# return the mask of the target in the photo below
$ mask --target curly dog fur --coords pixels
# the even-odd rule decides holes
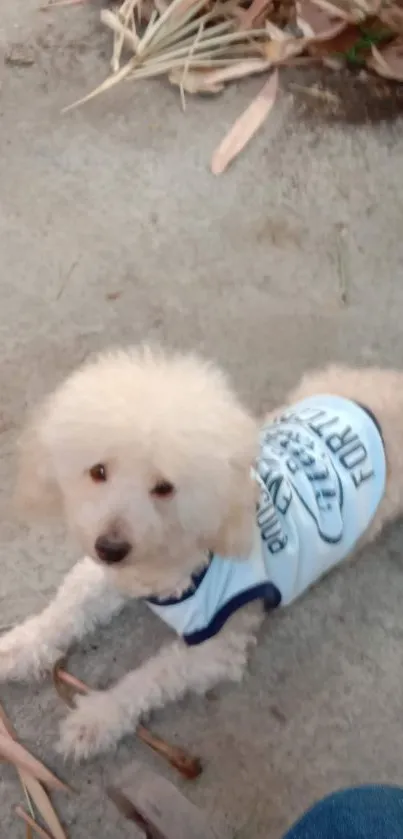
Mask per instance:
[[[44,611],[11,630],[0,639],[0,680],[36,678],[47,672],[70,645],[118,613],[128,598],[179,593],[188,587],[192,573],[205,563],[208,549],[223,555],[246,556],[251,546],[257,493],[249,470],[257,454],[260,422],[246,411],[219,370],[194,356],[171,355],[145,348],[102,354],[69,377],[35,413],[21,439],[20,497],[29,511],[63,514],[87,555],[70,571],[53,600]],[[133,730],[140,717],[192,690],[202,694],[222,679],[241,680],[264,610],[254,604],[236,613],[217,636],[192,649],[178,639],[106,691],[84,696],[62,724],[60,747],[64,753],[81,759],[115,746],[120,738]],[[355,370],[334,366],[322,372],[305,376],[289,398],[290,403],[326,391],[360,402],[371,408],[382,428],[388,463],[387,489],[375,518],[363,541],[373,539],[383,526],[401,512],[403,505],[403,373],[378,369]],[[101,562],[100,538],[125,549],[125,562]]]

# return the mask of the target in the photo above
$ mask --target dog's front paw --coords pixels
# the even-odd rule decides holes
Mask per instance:
[[[58,749],[64,756],[68,756],[78,760],[85,759],[114,748],[128,729],[128,723],[125,714],[109,691],[95,692],[77,699],[77,706],[61,724],[59,745]]]
[[[60,655],[60,651],[53,645],[49,643],[39,618],[32,618],[4,635],[0,638],[0,682],[12,680],[24,680],[38,678],[46,672],[50,670],[57,659]]]

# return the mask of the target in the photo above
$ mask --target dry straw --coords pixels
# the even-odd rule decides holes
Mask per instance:
[[[219,94],[228,83],[247,76],[268,73],[270,77],[258,95],[229,131],[212,157],[212,172],[220,174],[255,133],[272,109],[279,89],[276,68],[286,64],[323,60],[331,66],[340,66],[343,56],[351,58],[351,43],[355,40],[364,57],[363,65],[387,79],[403,80],[403,9],[392,0],[295,0],[293,26],[276,24],[276,4],[290,4],[288,0],[162,0],[124,0],[118,9],[102,9],[101,22],[110,30],[112,38],[111,73],[103,83],[77,101],[65,108],[65,112],[87,102],[113,88],[119,83],[163,76],[179,88],[182,106],[185,111],[187,94]],[[85,0],[56,0],[49,5],[74,4]],[[372,27],[369,35],[365,28],[367,22]]]
[[[28,814],[20,807],[16,808],[16,814],[25,821],[27,828],[27,836],[31,835],[32,830],[46,839],[67,839],[66,834],[58,818],[45,787],[69,791],[69,787],[61,781],[42,763],[25,749],[17,740],[15,730],[0,704],[0,759],[9,762],[14,765],[19,776],[30,813]],[[36,820],[35,811],[37,812],[47,829],[41,827]]]

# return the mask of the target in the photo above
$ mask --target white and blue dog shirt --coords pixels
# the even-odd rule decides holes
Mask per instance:
[[[354,402],[336,396],[322,395],[301,401],[262,429],[260,439],[260,452],[252,474],[260,487],[253,546],[248,558],[224,557],[211,553],[208,563],[199,574],[194,575],[190,588],[177,598],[161,599],[151,598],[147,601],[152,609],[190,645],[196,645],[216,635],[231,615],[239,608],[259,598],[270,608],[287,605],[292,602],[328,571],[347,558],[372,521],[384,493],[386,477],[386,460],[381,431],[376,419],[368,409]]]

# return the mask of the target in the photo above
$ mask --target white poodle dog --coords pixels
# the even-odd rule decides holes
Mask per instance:
[[[179,637],[108,690],[84,696],[62,724],[60,749],[78,760],[111,748],[151,711],[192,691],[203,693],[222,679],[240,680],[265,609],[288,604],[401,512],[403,505],[403,373],[374,369],[359,371],[335,368],[305,377],[290,398],[290,406],[260,423],[242,406],[220,371],[195,357],[134,349],[103,354],[71,375],[37,411],[22,438],[19,490],[26,505],[34,511],[63,513],[86,555],[71,571],[46,609],[0,638],[0,681],[41,677],[70,646],[100,624],[109,621],[129,598],[144,598]]]

